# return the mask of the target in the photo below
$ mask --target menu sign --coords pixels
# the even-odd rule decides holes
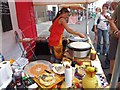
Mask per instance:
[[[3,32],[9,31],[13,29],[12,26],[12,24],[10,14],[9,5],[7,0],[3,0],[1,1],[0,2],[0,15],[2,23],[2,26]]]

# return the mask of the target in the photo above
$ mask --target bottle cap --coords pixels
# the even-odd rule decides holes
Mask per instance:
[[[96,51],[95,50],[91,50],[92,55],[93,54],[96,54]]]
[[[75,67],[76,62],[74,61],[73,60],[71,66],[74,67]]]

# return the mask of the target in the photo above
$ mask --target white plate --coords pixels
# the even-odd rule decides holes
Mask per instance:
[[[43,60],[38,60],[36,61],[30,62],[30,63],[26,65],[24,69],[24,73],[30,76],[30,77],[34,77],[36,75],[31,74],[29,71],[30,68],[35,65],[40,64],[44,64],[50,68],[46,69],[47,70],[49,71],[50,69],[51,71],[52,65],[50,62]],[[41,70],[43,68],[38,68],[38,70]]]
[[[57,74],[64,74],[65,70],[64,66],[62,65],[64,64],[53,64],[52,66],[52,70]]]

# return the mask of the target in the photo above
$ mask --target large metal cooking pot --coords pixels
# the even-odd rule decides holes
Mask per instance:
[[[70,42],[87,42],[88,40],[87,36],[86,38],[82,38],[78,36],[71,36],[69,39]]]
[[[77,58],[84,58],[88,56],[90,54],[91,46],[89,43],[85,42],[72,42],[67,45],[70,51],[72,57],[73,56]]]

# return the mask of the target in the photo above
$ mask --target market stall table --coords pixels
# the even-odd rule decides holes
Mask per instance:
[[[106,79],[105,75],[101,66],[101,63],[99,59],[97,53],[96,55],[96,59],[95,60],[91,60],[90,57],[90,55],[85,58],[78,58],[74,57],[74,53],[71,53],[71,52],[67,46],[66,49],[64,53],[64,58],[62,59],[66,59],[66,58],[72,61],[74,61],[78,64],[80,64],[84,62],[86,65],[91,65],[97,68],[98,70],[96,74],[99,78],[99,82],[101,85],[101,87],[105,87],[108,86],[108,83]],[[91,49],[91,50],[95,50],[95,49],[91,41],[90,37],[86,37],[88,38],[88,44],[89,42],[92,48]]]
[[[108,84],[105,77],[104,73],[102,69],[100,61],[97,55],[96,54],[96,59],[94,60],[90,60],[90,56],[89,56],[85,58],[80,58],[82,59],[78,58],[75,58],[71,57],[71,56],[68,52],[68,48],[66,47],[64,54],[63,60],[62,60],[63,62],[67,60],[68,60],[71,65],[72,60],[73,62],[74,60],[77,64],[75,65],[77,69],[78,69],[85,66],[86,65],[91,65],[97,68],[98,68],[98,73],[97,71],[96,75],[98,79],[99,86],[100,88],[104,88],[108,86]],[[52,68],[54,64],[55,63],[53,63],[51,68],[46,71],[48,71],[52,73],[53,74],[55,74],[56,78],[56,82],[53,84],[49,86],[45,86],[42,84],[40,82],[39,78],[34,77],[33,80],[38,84],[40,88],[67,88],[65,84],[64,77],[64,73],[62,74],[55,73]],[[86,76],[85,75],[85,71],[81,70],[83,71],[80,71],[76,72],[74,77],[73,80],[73,86],[70,88],[78,88],[79,85],[80,89],[82,85],[81,80],[82,82],[82,77]],[[88,42],[91,44],[92,48],[93,50],[94,48],[91,42],[90,37]],[[43,62],[45,61],[44,60],[41,61],[40,59],[37,64],[40,64],[39,61],[41,62],[44,61]],[[48,63],[50,62],[46,61],[45,62],[49,62],[47,63],[43,63],[47,65],[48,65]],[[80,62],[82,62],[81,66],[80,63]],[[41,72],[40,76],[42,74]],[[28,72],[27,74],[29,74]]]

